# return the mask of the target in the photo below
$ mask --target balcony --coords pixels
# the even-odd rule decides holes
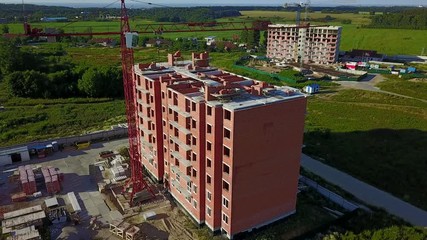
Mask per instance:
[[[190,167],[192,166],[190,161],[186,159],[183,158],[179,153],[180,152],[172,151],[171,154],[174,158],[178,160],[180,164],[181,164],[185,167]]]
[[[186,135],[187,135],[191,134],[190,130],[187,129],[177,123],[178,122],[173,121],[169,121],[169,125],[170,123],[173,127],[178,129],[178,130]]]
[[[143,145],[146,147],[148,147],[151,151],[153,148],[153,144],[149,142],[142,138],[141,137],[140,141],[142,144]]]
[[[172,106],[174,105],[168,107],[170,108],[170,109],[187,118],[191,117],[192,116],[188,113],[182,110],[176,106]]]
[[[138,117],[142,118],[144,121],[149,122],[152,120],[144,114],[140,112],[138,112]]]
[[[144,125],[140,124],[139,125],[139,129],[145,133],[143,134],[150,135],[154,133],[152,131],[145,128]]]
[[[147,108],[150,107],[150,105],[146,103],[141,99],[137,99],[137,103],[141,105],[143,105],[141,106]]]
[[[144,94],[146,94],[150,93],[149,90],[147,90],[140,86],[137,86],[136,89]]]
[[[185,174],[181,172],[177,166],[175,166],[171,165],[171,171],[175,174],[179,175],[182,179],[184,179],[186,183],[191,182],[191,178]]]
[[[146,160],[150,162],[154,161],[154,156],[148,153],[142,153],[142,155]]]
[[[174,188],[181,194],[185,197],[188,198],[192,195],[190,193],[189,195],[188,191],[185,191],[181,186],[178,181],[174,180],[172,180],[171,183]]]
[[[190,151],[191,150],[191,146],[188,145],[182,142],[177,138],[173,136],[170,136],[170,140],[171,140],[177,144],[180,146],[178,147],[180,147],[186,151]]]

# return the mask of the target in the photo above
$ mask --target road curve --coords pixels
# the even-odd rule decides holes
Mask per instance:
[[[330,182],[340,187],[346,191],[352,194],[357,198],[368,204],[385,209],[386,211],[403,219],[414,225],[419,226],[427,227],[427,212],[412,205],[390,194],[372,186],[334,168],[320,162],[302,153],[301,166],[310,171]]]

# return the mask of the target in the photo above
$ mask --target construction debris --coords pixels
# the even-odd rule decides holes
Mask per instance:
[[[128,223],[124,221],[120,220],[117,220],[110,223],[110,232],[111,232],[119,237],[123,238],[121,239],[132,240],[136,239],[138,238],[140,229],[139,228]]]

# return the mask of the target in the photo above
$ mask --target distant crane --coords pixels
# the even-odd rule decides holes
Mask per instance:
[[[296,21],[295,19],[296,27],[298,33],[295,38],[295,50],[297,53],[297,60],[300,64],[300,68],[302,69],[305,54],[304,51],[306,43],[306,36],[307,26],[301,26],[301,12],[304,8],[305,12],[304,17],[304,22],[307,23],[308,19],[308,10],[311,3],[311,1],[309,0],[304,1],[306,2],[292,3],[285,3],[283,7],[286,8],[291,7],[295,7],[296,9]]]
[[[296,8],[296,25],[299,26],[301,21],[301,12],[304,8],[305,12],[304,19],[306,22],[308,18],[308,10],[311,3],[311,1],[309,0],[304,1],[306,2],[294,3],[285,3],[283,7],[285,8],[294,7]]]

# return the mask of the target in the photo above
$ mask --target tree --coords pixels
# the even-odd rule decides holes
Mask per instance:
[[[8,25],[4,24],[3,26],[2,24],[2,33],[5,34],[9,33],[9,29]]]
[[[6,75],[15,71],[23,70],[23,59],[22,54],[19,48],[11,41],[5,38],[1,37],[0,40],[0,68],[1,74],[5,76]]]
[[[97,68],[90,68],[83,74],[82,78],[78,80],[78,88],[81,92],[90,97],[99,97],[103,95],[104,85],[104,80],[102,75]]]
[[[79,91],[87,96],[92,97],[118,97],[123,96],[123,92],[122,73],[120,69],[115,67],[106,67],[98,68],[92,67],[87,70],[78,81],[78,87]]]
[[[241,34],[240,40],[244,43],[247,43],[248,41],[248,32],[247,30],[243,30]]]
[[[49,80],[46,74],[36,71],[32,70],[28,71],[19,71],[9,74],[6,78],[7,85],[9,89],[10,94],[14,96],[20,97],[39,98],[46,98],[50,97],[50,93],[48,89],[48,84]]]
[[[77,93],[77,75],[73,74],[73,72],[69,70],[64,70],[62,71],[58,71],[47,75],[49,80],[48,88],[50,95],[50,97],[57,98],[72,97],[76,95]]]

